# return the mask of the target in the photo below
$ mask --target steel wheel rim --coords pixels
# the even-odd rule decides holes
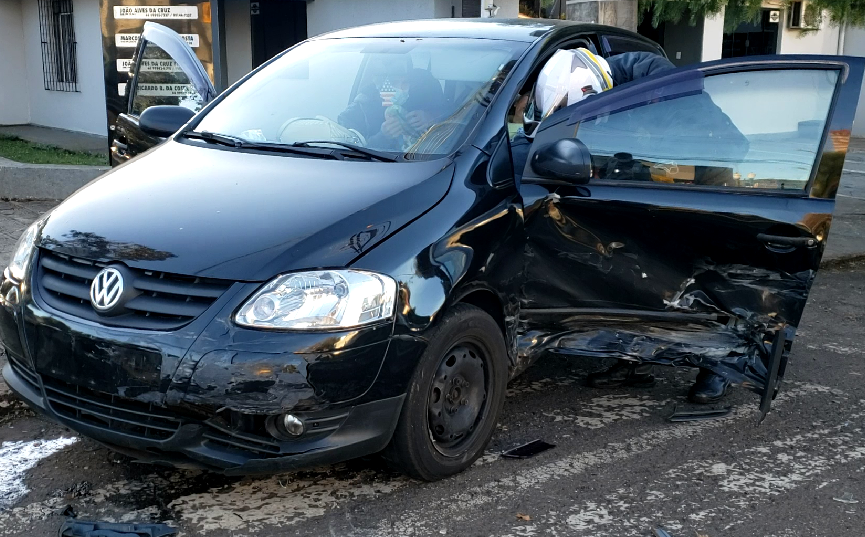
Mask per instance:
[[[478,345],[465,341],[456,344],[444,355],[433,377],[427,401],[427,419],[430,438],[436,450],[444,456],[453,457],[460,456],[466,446],[472,442],[481,423],[486,417],[488,407],[487,403],[491,382],[490,368],[487,356]]]

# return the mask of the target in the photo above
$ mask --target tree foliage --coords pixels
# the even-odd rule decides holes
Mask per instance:
[[[639,0],[640,10],[653,9],[652,23],[656,26],[663,22],[677,23],[683,20],[692,24],[703,18],[717,14],[725,9],[725,26],[729,31],[743,22],[756,22],[760,18],[763,0]],[[865,0],[812,0],[806,4],[805,21],[810,25],[816,25],[825,9],[830,23],[837,24],[845,23],[855,26],[865,26]],[[778,0],[779,8],[788,7],[792,0]]]

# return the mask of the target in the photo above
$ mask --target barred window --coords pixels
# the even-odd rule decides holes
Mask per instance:
[[[45,90],[78,92],[78,81],[76,47],[73,19],[73,0],[39,0],[39,14],[44,86]]]

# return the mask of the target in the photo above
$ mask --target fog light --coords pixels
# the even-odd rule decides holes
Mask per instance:
[[[301,435],[304,431],[304,425],[302,421],[298,418],[290,414],[288,414],[283,417],[282,422],[284,428],[286,432],[293,436],[297,436]]]

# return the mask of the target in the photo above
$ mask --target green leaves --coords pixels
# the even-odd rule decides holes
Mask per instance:
[[[663,22],[677,23],[684,21],[694,25],[699,20],[719,13],[725,9],[725,30],[731,30],[743,22],[758,22],[761,14],[762,0],[639,0],[640,11],[653,9],[652,24],[656,26]],[[856,26],[865,26],[865,0],[813,0],[806,5],[805,20],[809,25],[817,25],[824,10],[828,13],[828,22],[835,24],[845,23]],[[789,6],[790,0],[782,2]]]

